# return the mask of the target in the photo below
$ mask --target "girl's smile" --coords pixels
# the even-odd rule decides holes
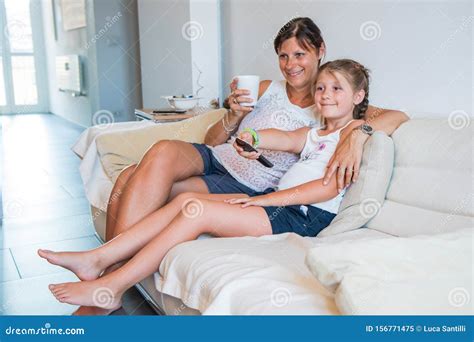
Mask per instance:
[[[318,76],[318,80],[316,84],[315,99],[316,107],[319,113],[326,118],[331,119],[338,119],[347,116],[352,116],[354,106],[362,101],[365,95],[364,91],[354,92],[348,80],[340,74],[336,72],[331,72],[324,71]]]

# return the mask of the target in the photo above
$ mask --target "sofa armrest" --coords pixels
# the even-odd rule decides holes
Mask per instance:
[[[139,162],[147,150],[156,142],[164,139],[171,140],[180,140],[188,142],[202,143],[208,128],[221,119],[226,111],[225,109],[217,109],[189,119],[178,122],[163,124],[159,124],[143,128],[137,130],[114,132],[99,135],[96,140],[97,149],[101,162],[106,173],[111,179],[114,182],[122,170],[129,165]]]

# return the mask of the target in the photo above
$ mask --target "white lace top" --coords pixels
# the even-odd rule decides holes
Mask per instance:
[[[257,130],[273,128],[289,131],[293,130],[306,126],[319,127],[319,119],[314,116],[314,105],[303,109],[291,103],[287,96],[285,80],[277,82],[272,82],[268,88],[258,101],[253,111],[248,114],[242,121],[237,131],[237,135],[245,128],[252,128]],[[274,164],[273,168],[266,168],[257,161],[248,159],[240,156],[232,146],[235,136],[226,143],[211,148],[216,159],[227,169],[229,173],[241,183],[257,191],[263,191],[268,188],[276,188],[280,179],[287,170],[299,159],[297,155],[285,152],[276,151],[262,150],[264,156]]]

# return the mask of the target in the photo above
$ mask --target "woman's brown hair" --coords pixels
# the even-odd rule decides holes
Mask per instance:
[[[304,17],[299,17],[291,20],[282,27],[279,31],[274,41],[274,48],[277,55],[283,42],[291,38],[295,37],[301,47],[305,48],[306,50],[310,50],[310,48],[314,48],[317,52],[324,42],[321,32],[319,28],[310,18]]]

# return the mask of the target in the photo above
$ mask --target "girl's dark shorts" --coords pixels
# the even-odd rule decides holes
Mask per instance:
[[[291,205],[278,207],[273,206],[269,207],[263,207],[269,218],[272,228],[273,234],[279,234],[291,232],[295,233],[301,236],[306,236],[313,237],[329,225],[336,215],[319,208],[309,205]],[[193,143],[192,145],[198,150],[201,155],[204,166],[204,171],[201,177],[208,187],[209,193],[216,194],[221,194],[244,193],[251,197],[261,195],[267,194],[274,191],[273,189],[268,189],[263,192],[256,191],[237,181],[219,162],[213,155],[212,151],[206,144],[201,144]]]

